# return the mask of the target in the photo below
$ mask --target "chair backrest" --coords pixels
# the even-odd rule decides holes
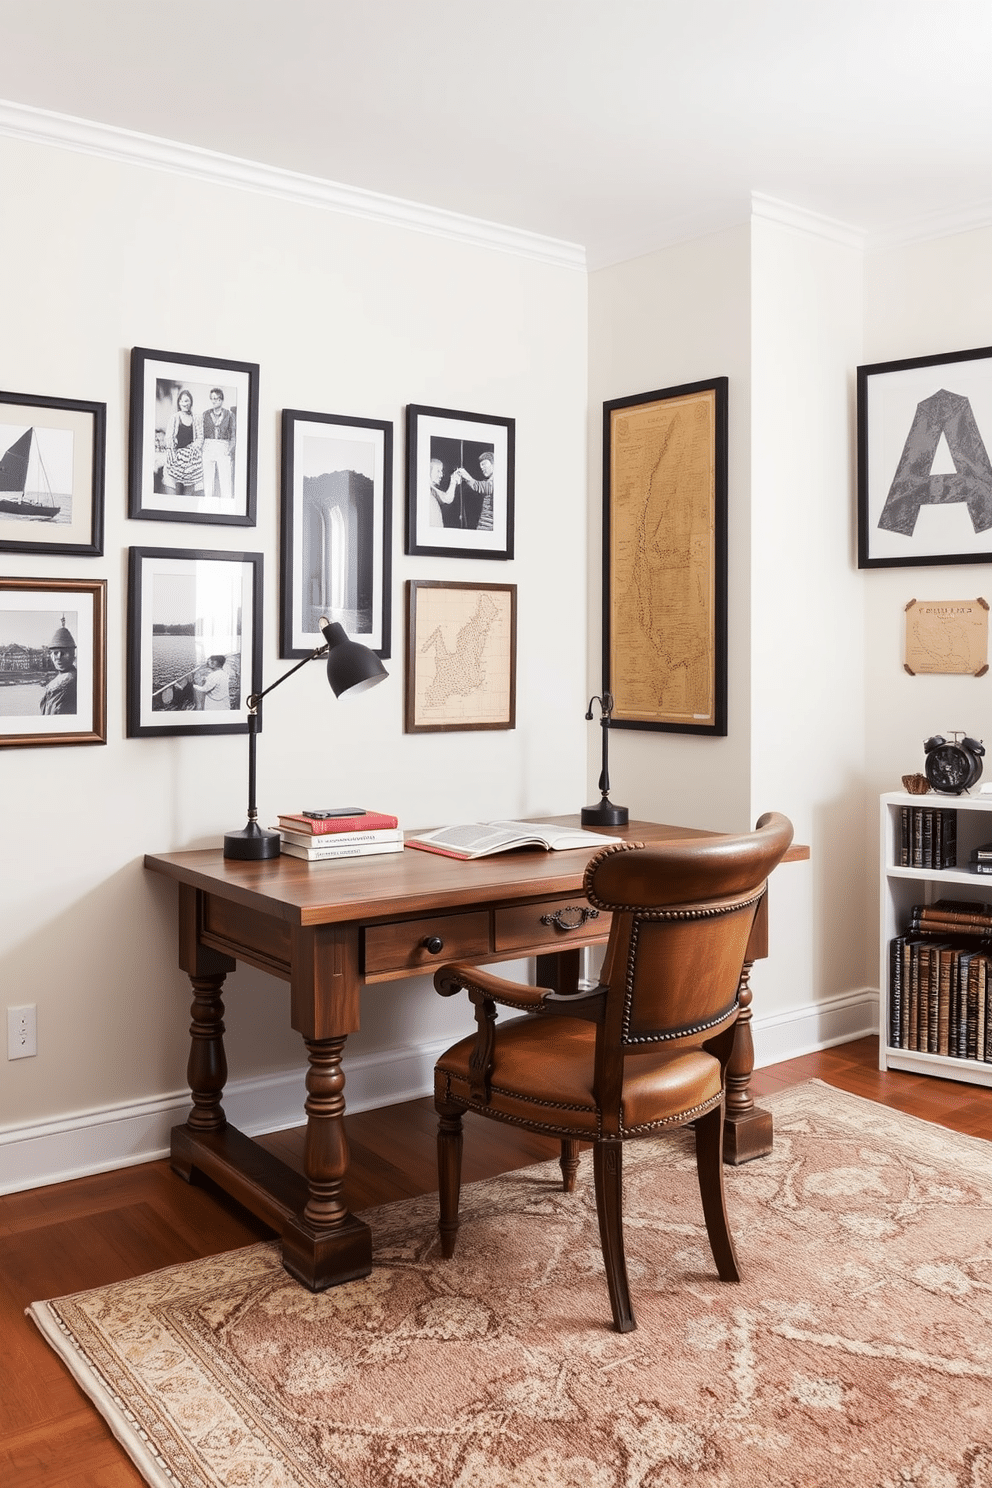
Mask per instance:
[[[738,990],[750,933],[770,873],[782,859],[792,841],[793,827],[786,817],[773,812],[761,817],[753,834],[686,839],[651,848],[612,846],[590,862],[584,884],[591,903],[614,914],[604,973],[609,985],[603,1033],[608,1044],[626,1049],[662,1044],[673,1047],[702,1043],[733,1021],[738,1008]]]

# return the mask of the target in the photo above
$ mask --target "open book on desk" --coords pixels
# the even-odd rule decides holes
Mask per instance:
[[[534,845],[547,850],[586,849],[609,845],[623,839],[574,828],[564,828],[549,824],[514,821],[497,821],[445,827],[428,833],[406,836],[406,846],[463,859],[472,859]]]

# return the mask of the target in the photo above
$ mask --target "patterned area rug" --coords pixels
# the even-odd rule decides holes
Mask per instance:
[[[797,1488],[992,1488],[992,1147],[813,1082],[763,1101],[775,1111],[774,1155],[727,1172],[728,1204],[745,1279],[738,1287],[717,1281],[702,1224],[689,1134],[629,1144],[625,1154],[627,1253],[638,1330],[623,1337],[611,1331],[587,1155],[574,1196],[561,1193],[556,1162],[466,1187],[457,1256],[446,1264],[437,1250],[435,1196],[371,1211],[377,1265],[369,1279],[314,1296],[287,1277],[273,1245],[264,1244],[32,1307],[31,1314],[152,1485],[171,1488],[649,1488],[793,1485]]]

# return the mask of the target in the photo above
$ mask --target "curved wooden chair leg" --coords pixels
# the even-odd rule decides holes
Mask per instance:
[[[698,1178],[708,1236],[720,1279],[725,1282],[740,1282],[740,1272],[726,1212],[723,1179],[723,1136],[724,1110],[722,1104],[695,1121],[695,1141]]]
[[[637,1327],[631,1306],[625,1261],[622,1222],[622,1141],[606,1139],[595,1142],[594,1150],[594,1176],[600,1235],[614,1324],[618,1332],[625,1333]]]
[[[579,1142],[573,1139],[563,1138],[561,1142],[561,1155],[559,1162],[562,1174],[564,1192],[569,1193],[574,1191],[576,1178],[579,1162]]]
[[[437,1144],[439,1191],[439,1227],[442,1255],[446,1258],[453,1257],[459,1224],[458,1212],[459,1206],[463,1139],[462,1118],[465,1106],[436,1102],[439,1117]]]

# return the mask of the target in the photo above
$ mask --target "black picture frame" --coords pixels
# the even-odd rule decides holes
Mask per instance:
[[[133,519],[231,526],[255,526],[256,519],[259,364],[135,347],[131,350],[128,515]],[[183,422],[187,408],[193,423]],[[214,392],[224,394],[216,405]],[[217,406],[218,422],[212,419]]]
[[[448,558],[512,559],[514,555],[515,419],[416,405],[408,405],[406,412],[407,461],[406,482],[406,554]],[[492,463],[487,477],[483,463],[487,452]]]
[[[262,646],[263,557],[262,553],[133,547],[129,549],[127,612],[127,737],[247,733],[247,698],[261,686]],[[225,658],[221,667],[209,664],[214,655]]]
[[[0,395],[0,551],[88,557],[103,555],[106,403],[2,391]]]
[[[992,562],[992,347],[862,365],[857,368],[858,566],[865,569]]]
[[[5,577],[0,578],[0,748],[105,744],[107,740],[106,710],[107,580],[65,578]]]
[[[323,616],[342,625],[350,638],[367,646],[383,659],[390,657],[391,625],[392,491],[393,425],[388,421],[287,409],[282,412],[280,587],[280,657],[301,658],[325,643],[318,621]]]
[[[404,728],[406,733],[500,730],[515,729],[517,585],[505,583],[407,580],[406,662]],[[475,674],[480,685],[468,688],[464,683]]]
[[[723,737],[727,735],[728,379],[722,376],[607,401],[603,406],[603,691],[613,699],[610,727]],[[651,555],[638,533],[651,532]]]

